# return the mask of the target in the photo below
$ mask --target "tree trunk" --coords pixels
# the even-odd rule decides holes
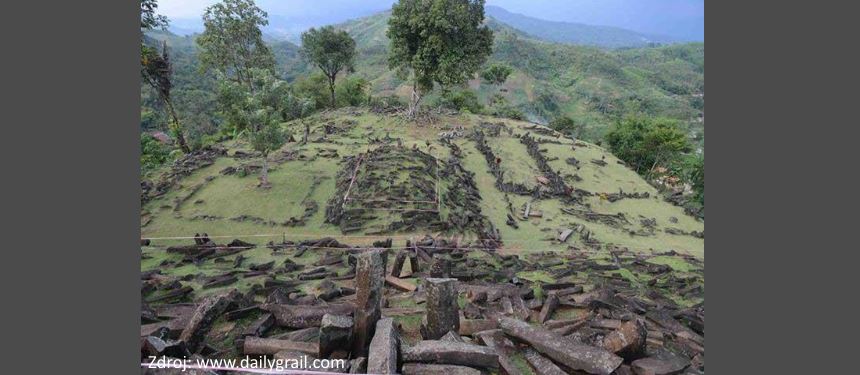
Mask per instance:
[[[190,153],[190,147],[188,146],[183,133],[182,128],[177,115],[171,101],[168,97],[161,97],[165,103],[168,110],[169,116],[171,117],[170,122],[169,128],[174,134],[181,149],[185,153]]]
[[[266,188],[270,187],[270,184],[268,178],[268,168],[267,153],[264,153],[263,157],[262,166],[262,170],[260,179],[261,179],[260,187]]]
[[[310,132],[308,123],[305,123],[304,134],[302,142],[303,145],[307,144],[309,139],[309,132]]]
[[[329,77],[329,81],[331,100],[331,106],[332,108],[336,108],[335,87],[335,83],[336,75],[334,75]]]
[[[421,99],[420,93],[417,87],[417,83],[413,82],[412,92],[410,105],[408,113],[408,118],[414,118],[418,111],[418,106]]]

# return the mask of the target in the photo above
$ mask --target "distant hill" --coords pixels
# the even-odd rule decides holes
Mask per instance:
[[[599,26],[577,23],[549,21],[510,12],[501,7],[493,6],[486,6],[485,11],[488,16],[540,39],[553,42],[569,44],[596,46],[610,48],[635,47],[641,47],[656,43],[663,44],[682,42],[677,38],[646,34],[621,28],[606,26]]]

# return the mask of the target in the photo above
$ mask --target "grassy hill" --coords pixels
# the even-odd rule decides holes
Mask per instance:
[[[360,244],[391,237],[401,247],[407,239],[436,233],[472,242],[494,237],[504,253],[524,253],[575,248],[604,250],[616,245],[640,252],[673,250],[704,257],[704,240],[691,232],[703,232],[704,223],[684,214],[683,210],[662,200],[657,191],[601,147],[579,141],[572,141],[530,123],[471,115],[443,116],[431,124],[413,125],[398,116],[374,114],[371,110],[349,108],[317,114],[305,121],[311,124],[310,143],[303,145],[293,141],[270,157],[272,189],[262,190],[256,187],[259,157],[249,157],[250,147],[238,140],[218,145],[227,151],[211,158],[211,164],[198,169],[187,170],[189,163],[176,163],[188,174],[166,184],[163,195],[151,197],[143,206],[141,234],[147,238],[186,237],[198,233],[242,239],[253,243],[331,237],[347,243]],[[331,210],[348,210],[341,224],[330,223]],[[300,122],[284,123],[298,140],[303,132]],[[523,137],[535,138],[538,158],[529,152]],[[564,244],[557,239],[564,229],[577,230]],[[532,212],[539,212],[541,217],[522,218],[527,203]],[[497,169],[480,149],[492,150],[490,159],[500,158]],[[183,240],[153,240],[158,245],[187,243]],[[452,131],[455,137],[447,144],[438,134]],[[346,185],[352,186],[351,198],[344,204]],[[555,190],[557,177],[569,191]],[[162,178],[177,171],[167,167]],[[513,218],[516,228],[506,223],[509,215]],[[474,197],[464,187],[473,184]],[[362,224],[357,231],[349,222]],[[379,203],[380,198],[396,202]],[[363,160],[355,171],[358,157]]]

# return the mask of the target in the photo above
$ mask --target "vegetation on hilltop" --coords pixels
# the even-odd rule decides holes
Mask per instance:
[[[320,61],[333,61],[322,48],[315,61],[311,52],[316,43],[305,43],[305,50],[288,42],[264,42],[259,27],[266,24],[266,14],[250,0],[227,0],[207,8],[205,33],[198,37],[179,37],[160,30],[143,29],[143,48],[152,50],[167,45],[159,56],[166,62],[169,51],[169,101],[165,101],[164,88],[142,86],[141,123],[142,131],[172,130],[174,137],[187,136],[185,152],[239,137],[245,130],[254,131],[245,119],[252,112],[254,69],[266,70],[278,85],[271,107],[277,121],[290,121],[323,109],[345,106],[397,107],[406,97],[414,109],[425,94],[430,105],[478,114],[544,123],[566,135],[599,143],[606,139],[619,146],[619,132],[629,118],[674,122],[673,135],[683,138],[685,146],[672,148],[657,159],[641,161],[629,155],[642,155],[644,151],[617,149],[619,155],[649,179],[656,169],[690,184],[703,202],[703,151],[704,69],[704,44],[697,43],[650,48],[611,50],[544,42],[491,18],[483,19],[483,1],[439,0],[425,4],[431,8],[416,8],[418,3],[405,0],[391,11],[324,29],[344,42],[331,45],[355,45],[355,54],[349,53],[323,73],[316,72]],[[427,25],[424,34],[435,34],[450,43],[428,43],[406,25]],[[433,16],[460,24],[450,29],[431,27]],[[156,148],[146,147],[155,153],[147,157],[149,168],[167,159],[158,155]],[[455,5],[456,13],[442,12],[438,5]],[[226,83],[231,81],[247,87],[243,91]],[[226,50],[240,51],[236,55],[224,54]],[[413,72],[411,76],[401,74],[404,70]]]

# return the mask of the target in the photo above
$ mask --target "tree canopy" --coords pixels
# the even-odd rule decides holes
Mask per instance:
[[[509,75],[513,72],[512,68],[506,65],[498,64],[493,64],[482,72],[481,77],[490,84],[499,85],[503,84],[507,79]]]
[[[555,130],[568,135],[572,135],[579,138],[582,130],[582,126],[577,124],[574,120],[569,117],[565,116],[557,117],[550,121],[549,127]]]
[[[685,132],[680,129],[676,121],[667,119],[639,116],[641,117],[627,117],[618,122],[607,134],[607,140],[612,152],[638,172],[646,171],[662,163],[666,164],[680,157],[682,153],[689,152],[691,148]]]
[[[484,24],[484,0],[400,0],[393,6],[387,34],[390,40],[389,61],[390,67],[403,73],[412,72],[413,93],[411,110],[413,114],[423,91],[433,90],[434,82],[444,86],[462,84],[469,80],[485,61],[492,51],[493,32]]]
[[[328,79],[331,98],[331,106],[336,107],[335,90],[335,81],[339,72],[346,69],[352,69],[354,63],[356,42],[347,32],[335,30],[333,26],[326,26],[318,29],[312,28],[301,35],[303,55],[321,70]]]
[[[141,30],[164,29],[168,24],[168,19],[164,16],[156,13],[158,5],[156,0],[140,0],[141,18]]]
[[[267,13],[256,6],[253,0],[224,0],[205,9],[203,17],[205,31],[196,39],[200,48],[199,55],[202,69],[206,70],[213,69],[218,71],[228,78],[243,84],[249,84],[250,70],[255,68],[273,70],[275,63],[274,57],[268,46],[264,43],[260,27],[268,24]]]

